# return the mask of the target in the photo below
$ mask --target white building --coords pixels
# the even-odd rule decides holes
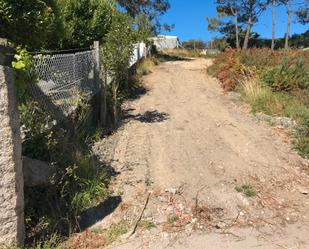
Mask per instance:
[[[169,36],[163,35],[159,35],[156,37],[149,38],[151,39],[158,50],[171,49],[179,48],[180,44],[179,40],[177,36]]]

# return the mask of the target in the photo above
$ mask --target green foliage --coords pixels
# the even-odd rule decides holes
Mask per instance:
[[[112,18],[111,31],[107,35],[105,41],[103,45],[102,52],[103,63],[105,67],[110,74],[116,81],[120,82],[127,78],[127,70],[129,67],[130,59],[132,55],[133,51],[133,45],[136,39],[132,26],[133,22],[129,17],[119,12],[115,12]]]
[[[25,216],[27,236],[28,241],[40,241],[34,248],[53,248],[47,243],[40,243],[44,240],[49,240],[51,234],[58,233],[62,235],[68,235],[78,229],[79,218],[85,210],[92,207],[105,200],[109,194],[107,190],[108,178],[106,165],[102,165],[92,154],[91,150],[92,144],[102,136],[102,130],[94,125],[89,125],[88,111],[89,105],[83,96],[76,94],[76,111],[64,122],[56,121],[28,92],[30,84],[36,84],[37,76],[33,69],[32,57],[27,49],[54,48],[71,48],[86,47],[92,44],[93,40],[101,40],[104,45],[102,51],[103,64],[113,78],[113,82],[109,91],[114,107],[114,115],[117,119],[117,109],[119,105],[119,99],[127,90],[128,69],[133,50],[133,44],[142,39],[146,39],[149,34],[148,20],[140,19],[137,30],[132,18],[116,10],[112,0],[77,0],[39,0],[23,1],[0,0],[0,32],[4,29],[3,22],[10,29],[17,28],[13,31],[7,30],[12,36],[5,36],[17,44],[26,45],[18,48],[12,64],[15,74],[22,133],[23,147],[23,155],[36,159],[50,162],[55,169],[55,173],[47,186],[31,187],[25,187]],[[112,229],[108,237],[111,242],[118,236],[126,232],[126,226],[122,224]],[[146,73],[151,65],[146,63],[142,73]]]
[[[134,26],[136,27],[136,31],[138,35],[139,41],[142,41],[149,45],[150,45],[150,40],[149,42],[148,38],[154,35],[153,28],[153,27],[147,15],[148,14],[142,13],[138,15],[137,15],[134,20]]]
[[[131,0],[117,0],[118,4],[126,10],[127,14],[136,20],[136,24],[140,27],[139,25],[141,16],[145,20],[146,17],[147,29],[152,33],[156,33],[162,29],[169,30],[174,27],[173,25],[161,24],[159,18],[161,16],[166,13],[170,7],[169,0],[145,0],[141,1]]]
[[[51,178],[51,185],[31,188],[25,188],[25,215],[28,239],[45,240],[45,236],[57,232],[66,236],[78,228],[79,217],[83,211],[96,205],[108,197],[108,193],[106,189],[107,181],[107,171],[106,167],[98,162],[91,152],[92,140],[92,131],[96,133],[96,129],[92,126],[88,127],[87,116],[88,105],[82,97],[72,119],[74,126],[69,130],[62,128],[64,124],[59,124],[49,117],[44,110],[42,110],[36,102],[32,100],[20,106],[21,114],[21,119],[24,137],[23,142],[23,154],[30,157],[48,161],[55,167],[55,175]]]
[[[179,216],[175,215],[169,215],[168,217],[168,221],[167,219],[168,223],[172,224],[178,221],[179,220]]]
[[[17,1],[9,0],[0,0],[0,30],[1,36],[6,38],[18,45],[27,45],[30,49],[45,47],[52,47],[56,45],[59,37],[63,31],[58,7],[55,0],[21,0]]]
[[[252,186],[248,184],[244,184],[244,185],[236,187],[235,190],[238,192],[244,193],[246,195],[244,196],[250,197],[254,197],[258,194],[256,192]]]
[[[267,85],[271,87],[275,91],[289,91],[294,90],[299,88],[304,89],[309,88],[309,67],[305,64],[303,60],[299,59],[295,61],[295,62],[291,64],[286,59],[283,63],[274,67],[263,72],[261,76],[261,80]]]
[[[137,39],[137,35],[132,27],[133,22],[131,18],[124,14],[119,12],[115,12],[112,19],[111,30],[107,35],[104,43],[102,48],[102,52],[103,64],[110,77],[112,78],[112,82],[109,89],[112,108],[113,122],[115,127],[118,120],[119,97],[119,93],[123,94],[127,91],[128,75],[128,70],[131,57],[133,53],[134,44]]]
[[[65,36],[63,40],[63,47],[68,48],[80,48],[89,47],[96,40],[104,40],[104,38],[110,29],[111,20],[112,16],[115,11],[113,4],[113,1],[109,0],[59,0],[59,5],[62,11],[63,19],[64,24],[66,32]]]
[[[295,146],[296,148],[300,153],[302,155],[306,157],[309,157],[309,112],[308,114],[303,120],[298,127],[296,133],[296,142]]]
[[[15,75],[15,79],[14,83],[16,88],[18,102],[21,103],[25,103],[29,97],[27,93],[27,90],[28,84],[35,84],[37,79],[37,77],[33,69],[32,61],[32,57],[25,48],[18,47],[16,51],[16,53],[14,57],[14,61],[12,62],[12,66],[14,70]]]
[[[141,78],[142,76],[147,75],[151,73],[155,64],[152,58],[145,58],[140,62],[138,63],[136,71],[136,76],[137,78]]]
[[[301,24],[305,25],[309,23],[309,0],[305,0],[305,2],[302,7],[299,8],[296,12],[297,18],[298,16],[298,20]]]
[[[73,211],[75,211],[77,215],[86,210],[94,206],[104,200],[108,197],[108,194],[106,188],[104,184],[104,180],[99,174],[99,179],[81,179],[80,184],[79,182],[80,191],[74,194],[74,195],[71,202]]]
[[[113,225],[112,226],[107,232],[106,236],[107,244],[110,244],[116,240],[116,239],[125,234],[128,232],[128,226],[126,222],[124,221],[122,221],[118,223]]]
[[[52,158],[49,157],[50,153],[46,153],[46,151],[50,151],[52,149],[58,144],[56,135],[52,129],[56,122],[52,117],[45,112],[35,100],[29,99],[27,103],[23,103],[19,104],[19,110],[21,126],[21,131],[23,142],[23,155],[26,155],[30,157],[48,161]]]
[[[213,64],[207,71],[218,78],[225,90],[240,89],[243,99],[250,104],[254,113],[261,112],[270,115],[289,117],[296,121],[298,125],[295,134],[295,148],[304,156],[309,156],[309,142],[308,135],[309,127],[308,122],[309,118],[309,99],[308,95],[309,87],[309,53],[305,51],[295,50],[290,50],[289,52],[279,51],[272,52],[266,49],[251,49],[244,53],[233,50],[228,50],[218,55]]]
[[[138,222],[138,226],[139,228],[149,230],[156,227],[156,226],[153,222],[146,220],[141,220]]]

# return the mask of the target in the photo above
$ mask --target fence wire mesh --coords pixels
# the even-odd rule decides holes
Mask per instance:
[[[87,50],[89,51],[65,54],[43,55],[42,54],[34,56],[33,62],[35,72],[38,78],[38,82],[30,87],[32,94],[41,104],[45,109],[49,111],[57,117],[62,119],[73,113],[76,108],[77,104],[81,97],[83,98],[90,99],[100,90],[100,82],[96,80],[95,71],[98,65],[96,65],[99,54],[99,49]],[[140,43],[135,45],[131,60],[130,61],[130,67],[137,63],[141,59],[146,56],[148,52],[145,43]],[[111,83],[111,78],[109,76],[106,83],[107,84]]]
[[[33,61],[34,65],[34,69],[38,77],[38,82],[31,87],[32,94],[42,103],[47,110],[56,110],[61,111],[63,116],[67,116],[75,110],[77,102],[81,97],[89,99],[99,91],[100,87],[98,81],[95,80],[95,56],[96,50],[91,50],[87,51],[70,54],[40,55],[35,56]]]

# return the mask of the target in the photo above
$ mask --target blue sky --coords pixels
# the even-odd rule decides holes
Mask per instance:
[[[216,17],[216,5],[214,4],[214,0],[170,0],[171,8],[161,19],[162,23],[175,24],[175,29],[170,32],[171,33],[161,32],[164,34],[177,35],[180,39],[182,41],[190,39],[195,39],[210,40],[219,35],[208,31],[207,26],[206,17]],[[271,11],[270,8],[262,14],[258,23],[254,26],[253,31],[260,33],[263,38],[271,38]],[[282,6],[277,9],[276,26],[277,24],[276,37],[283,37],[286,29],[286,21],[287,11],[285,6]],[[291,33],[302,33],[309,29],[309,25],[301,25],[296,23],[294,18],[291,29]],[[301,1],[295,0],[296,3]]]

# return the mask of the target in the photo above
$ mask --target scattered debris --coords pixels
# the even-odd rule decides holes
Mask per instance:
[[[131,232],[130,231],[127,237],[128,237],[128,238],[132,236],[135,233],[139,223],[141,220],[143,216],[145,210],[149,201],[151,193],[149,192],[148,191],[148,195],[147,195],[145,203],[141,212],[137,220],[136,221],[134,226]]]
[[[280,126],[291,129],[295,128],[296,124],[296,121],[290,118],[286,117],[275,117],[262,113],[257,113],[256,116],[259,121],[264,121],[272,125],[276,126]]]

